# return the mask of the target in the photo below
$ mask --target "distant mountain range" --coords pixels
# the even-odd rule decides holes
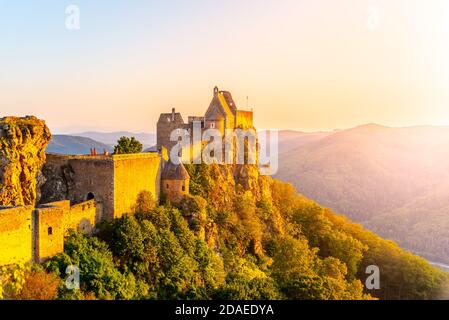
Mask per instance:
[[[117,141],[123,136],[130,137],[134,137],[142,143],[144,151],[153,150],[156,143],[156,134],[138,133],[134,133],[125,131],[104,133],[104,132],[93,132],[85,132],[67,135],[53,135],[52,140],[47,148],[47,152],[65,154],[89,154],[91,148],[96,148],[98,152],[103,152],[105,150],[112,152]]]
[[[151,133],[134,133],[126,131],[112,132],[99,132],[92,131],[88,132],[85,132],[73,134],[73,136],[84,137],[92,139],[108,145],[114,146],[120,138],[124,136],[127,137],[134,137],[144,145],[144,149],[154,146],[156,143],[156,135]]]
[[[401,128],[393,128],[372,124],[345,130],[330,132],[307,133],[291,131],[280,131],[279,136],[279,171],[275,177],[291,183],[304,195],[320,203],[346,215],[383,236],[397,241],[400,245],[431,260],[449,263],[449,127],[436,127],[428,126]]]
[[[95,148],[99,154],[106,150],[111,153],[113,149],[111,145],[105,144],[94,140],[89,138],[77,136],[65,135],[53,135],[51,140],[46,150],[47,153],[72,154],[89,154],[91,148]]]

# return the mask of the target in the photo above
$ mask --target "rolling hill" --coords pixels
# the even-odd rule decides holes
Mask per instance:
[[[128,137],[134,137],[144,145],[144,149],[152,147],[156,144],[156,135],[149,133],[134,133],[126,131],[110,132],[101,132],[91,131],[89,132],[85,132],[72,134],[76,136],[89,138],[111,146],[115,145],[118,140],[123,136]]]
[[[449,127],[435,127],[427,126],[403,128],[393,128],[372,124],[368,124],[354,128],[317,136],[309,141],[304,140],[304,133],[291,132],[287,135],[280,135],[279,168],[276,178],[293,183],[300,192],[322,204],[342,213],[383,236],[395,240],[402,246],[429,259],[449,263],[449,173]]]
[[[72,154],[89,154],[91,148],[96,148],[99,153],[103,152],[104,149],[112,153],[112,146],[94,140],[89,138],[76,136],[64,135],[53,135],[51,140],[46,150],[47,153]]]

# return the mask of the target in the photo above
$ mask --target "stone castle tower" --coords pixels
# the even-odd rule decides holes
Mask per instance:
[[[232,97],[231,93],[227,91],[220,91],[216,86],[213,91],[213,96],[209,106],[204,116],[189,116],[186,124],[180,114],[173,108],[171,113],[162,113],[159,118],[157,125],[157,149],[161,151],[163,147],[169,150],[178,143],[175,141],[170,141],[170,135],[173,130],[182,129],[192,132],[194,122],[200,123],[202,130],[209,129],[218,129],[223,136],[226,129],[254,129],[253,122],[253,111],[239,110]]]
[[[173,164],[170,160],[164,166],[161,176],[161,189],[162,193],[166,196],[168,200],[174,203],[180,202],[185,196],[189,194],[189,187],[190,177],[187,171],[182,163],[178,165]]]

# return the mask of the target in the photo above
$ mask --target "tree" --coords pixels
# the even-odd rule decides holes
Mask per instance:
[[[30,271],[26,272],[25,278],[25,282],[22,289],[19,294],[14,297],[15,299],[20,300],[51,300],[55,299],[57,295],[58,287],[61,281],[59,277],[54,273],[48,273],[44,271],[39,269],[39,270]]]
[[[147,191],[143,191],[139,193],[136,203],[134,207],[134,212],[137,214],[144,214],[149,212],[155,208],[156,206],[156,202],[151,192]]]
[[[117,145],[114,148],[114,154],[126,154],[141,153],[143,148],[143,145],[134,137],[129,138],[124,136],[117,141]]]
[[[64,253],[58,255],[47,261],[44,265],[47,270],[56,272],[63,276],[68,265],[74,265],[80,268],[81,288],[82,292],[92,292],[99,299],[130,299],[143,296],[147,292],[139,292],[142,287],[137,283],[133,274],[129,273],[121,273],[116,266],[114,262],[113,256],[109,249],[107,244],[95,237],[87,237],[78,233],[71,232],[64,243]]]

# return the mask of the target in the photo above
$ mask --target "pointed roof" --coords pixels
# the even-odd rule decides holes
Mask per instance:
[[[235,115],[237,111],[237,107],[234,101],[230,92],[226,91],[220,91],[221,95],[224,97],[227,104],[232,113]]]
[[[209,107],[205,114],[205,118],[215,120],[227,118],[231,123],[234,118],[235,114],[234,109],[236,110],[235,105],[229,92],[223,91],[219,91],[216,86],[214,89],[214,95]],[[232,107],[229,106],[228,102],[232,104]]]
[[[167,180],[186,180],[190,178],[190,177],[187,171],[182,163],[178,165],[173,164],[170,160],[166,163],[166,164],[162,172],[161,177],[162,179]]]

